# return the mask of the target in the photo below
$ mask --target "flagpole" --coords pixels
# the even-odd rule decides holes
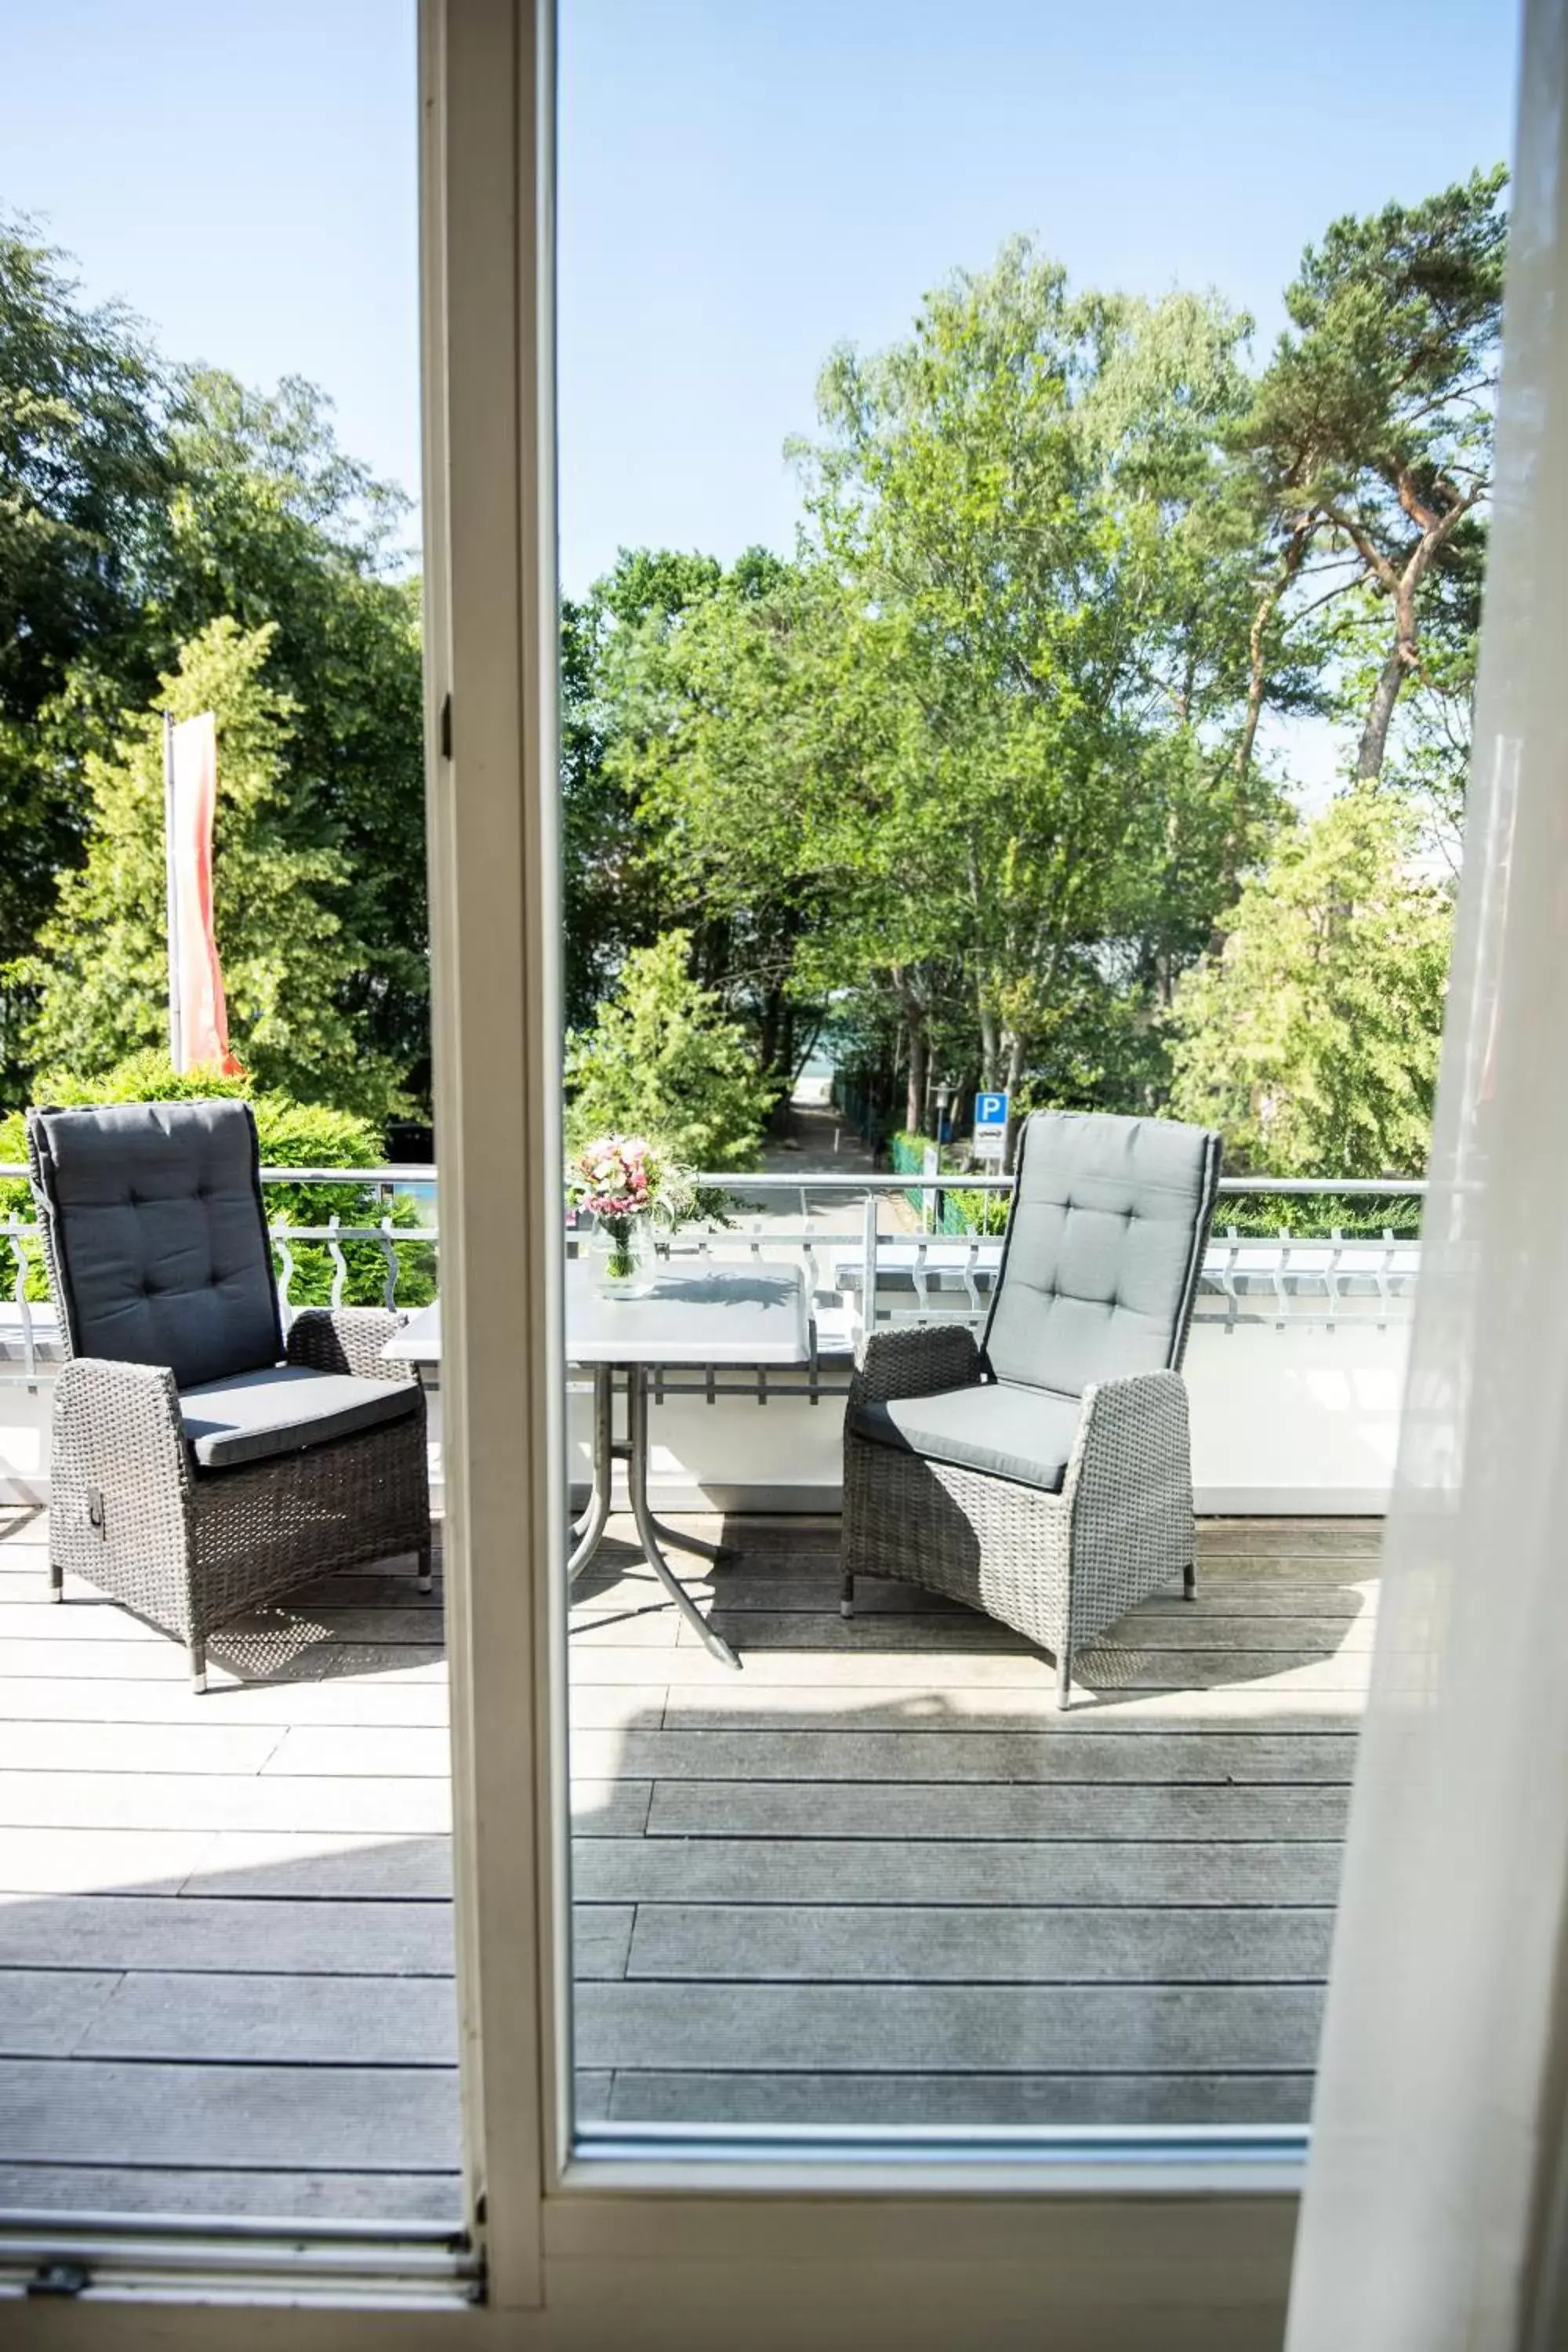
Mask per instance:
[[[179,988],[178,897],[175,867],[174,719],[166,711],[163,719],[166,922],[169,1040],[171,1064],[176,1072],[184,1068],[182,1022]]]

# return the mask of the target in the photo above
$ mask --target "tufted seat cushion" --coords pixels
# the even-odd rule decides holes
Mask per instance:
[[[877,1444],[1055,1492],[1061,1489],[1080,1413],[1079,1401],[1007,1383],[986,1383],[911,1399],[862,1404],[854,1413],[855,1433]]]
[[[35,1110],[28,1113],[28,1135],[61,1309],[75,1355],[169,1367],[181,1388],[275,1364],[284,1352],[260,1190],[257,1136],[248,1105],[235,1099]]]
[[[984,1342],[985,1360],[997,1380],[1077,1398],[1094,1381],[1178,1367],[1218,1180],[1218,1138],[1205,1129],[1156,1119],[1049,1112],[1034,1114],[1025,1125],[1004,1258]]]
[[[200,1468],[224,1469],[321,1445],[372,1426],[399,1419],[418,1409],[419,1392],[412,1383],[371,1380],[282,1364],[182,1391],[180,1402],[185,1436]]]

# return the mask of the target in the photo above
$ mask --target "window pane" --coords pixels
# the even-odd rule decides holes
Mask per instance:
[[[439,1234],[430,1120],[419,585],[416,38],[411,5],[308,9],[252,3],[227,9],[66,7],[7,18],[7,86],[48,95],[7,131],[6,195],[28,218],[0,223],[0,509],[18,522],[0,557],[0,2202],[74,2214],[402,2225],[449,2243],[461,2218],[440,1542],[439,1402],[386,1347],[437,1289]],[[51,1150],[57,1284],[46,1267],[24,1170],[24,1108],[63,1104]],[[172,1066],[165,907],[165,718],[184,1021]],[[210,828],[212,939],[190,887]],[[262,1165],[257,1202],[242,1097],[249,1097]]]
[[[1282,143],[1281,99],[1301,72],[1289,31],[1226,5],[1079,23],[1055,10],[567,5],[561,32],[562,645],[572,1476],[579,1509],[569,1638],[579,2126],[1301,2126],[1307,2116],[1403,1377],[1463,806],[1500,316],[1513,16],[1479,0],[1450,20],[1456,71],[1429,108],[1388,119],[1394,35],[1331,7],[1321,47],[1356,61],[1330,121]]]

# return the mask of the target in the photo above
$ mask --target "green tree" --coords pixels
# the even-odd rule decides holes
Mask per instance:
[[[56,871],[79,855],[80,798],[68,760],[58,755],[43,722],[75,667],[89,660],[112,672],[137,663],[140,618],[169,484],[168,459],[159,424],[156,366],[141,335],[123,311],[83,307],[61,256],[36,241],[23,224],[0,222],[0,988],[5,967],[28,953],[53,898]],[[17,1043],[0,1019],[0,1086],[14,1078]]]
[[[345,1002],[348,985],[363,966],[363,950],[331,902],[344,890],[348,863],[340,826],[290,764],[295,704],[267,676],[275,625],[247,633],[221,619],[183,646],[178,672],[165,678],[151,711],[124,713],[112,755],[89,754],[86,772],[92,814],[85,864],[62,882],[57,910],[43,931],[37,973],[45,990],[36,1039],[37,1058],[93,1075],[163,1038],[166,1025],[163,856],[163,712],[179,719],[210,709],[216,718],[218,793],[214,860],[215,920],[235,1046],[260,1088],[384,1119],[398,1102],[397,1068],[371,1047]]]
[[[689,976],[690,936],[678,929],[629,955],[612,995],[600,1004],[593,1027],[570,1039],[567,1056],[568,1135],[575,1149],[602,1132],[642,1133],[657,1139],[680,1164],[711,1173],[752,1165],[777,1089],[758,1070],[744,1030],[725,1017],[718,997]]]
[[[668,551],[622,551],[614,568],[581,603],[563,599],[560,638],[561,762],[565,995],[568,1025],[587,1025],[629,949],[650,944],[683,910],[672,900],[640,811],[637,773],[614,756],[622,737],[636,733],[665,644],[687,614],[713,593],[722,572],[712,558]]]
[[[913,724],[897,728],[878,830],[896,871],[913,877],[904,908],[924,951],[901,964],[960,961],[972,997],[982,1083],[1016,1088],[1031,1066],[1047,1090],[1096,988],[1168,992],[1176,971],[1200,949],[1273,813],[1274,790],[1230,755],[1243,694],[1250,594],[1248,524],[1224,446],[1245,401],[1237,352],[1247,322],[1213,302],[1175,296],[1156,306],[1069,292],[1064,273],[1016,241],[987,274],[963,275],[925,299],[910,339],[871,361],[843,351],[828,364],[819,396],[827,441],[811,456],[811,509],[826,555],[879,626],[858,637],[890,668]],[[928,1007],[902,990],[913,1106]]]
[[[1175,1114],[1220,1127],[1234,1163],[1264,1175],[1419,1175],[1428,1150],[1452,929],[1452,898],[1416,870],[1417,814],[1399,794],[1360,787],[1333,801],[1319,817],[1285,834],[1268,869],[1247,882],[1224,926],[1224,948],[1181,981],[1170,1018],[1175,1069],[1170,1104]]]
[[[290,701],[289,786],[344,850],[335,879],[318,881],[315,896],[358,944],[356,963],[341,971],[333,1009],[353,1024],[373,1063],[394,1069],[399,1086],[422,1101],[429,1097],[428,980],[419,583],[404,571],[397,539],[409,502],[338,447],[328,401],[310,384],[286,378],[273,394],[256,394],[217,370],[181,373],[169,431],[179,486],[172,502],[166,570],[155,602],[160,665],[216,619],[233,618],[246,633],[271,628],[267,677]]]
[[[291,378],[268,395],[252,394],[219,371],[168,368],[124,312],[84,308],[59,257],[15,227],[0,229],[0,1100],[21,1090],[26,991],[19,985],[63,876],[80,863],[91,812],[89,761],[112,761],[122,711],[145,709],[184,646],[220,617],[275,631],[268,676],[292,700],[291,783],[352,852],[317,898],[359,948],[359,963],[340,974],[335,1009],[355,1024],[375,1065],[390,1064],[414,1097],[428,1096],[428,1060],[419,595],[397,539],[407,503],[339,449],[324,397]]]
[[[1413,205],[1392,205],[1368,218],[1342,217],[1307,254],[1285,298],[1290,320],[1235,438],[1248,456],[1272,535],[1275,562],[1258,612],[1274,624],[1348,597],[1346,683],[1359,708],[1361,728],[1354,772],[1363,782],[1381,776],[1399,697],[1413,680],[1468,699],[1469,677],[1426,656],[1425,633],[1435,626],[1451,648],[1472,634],[1484,550],[1483,506],[1489,484],[1506,245],[1505,171],[1499,165]]]
[[[866,978],[866,929],[889,852],[885,802],[876,790],[874,751],[897,717],[883,676],[856,647],[866,626],[824,565],[790,565],[755,550],[682,611],[623,635],[606,665],[609,735],[605,765],[636,814],[643,870],[651,879],[664,919],[691,932],[695,969],[754,1034],[756,1063],[781,1088],[792,1081],[834,987]],[[907,901],[917,877],[905,871],[900,895]]]

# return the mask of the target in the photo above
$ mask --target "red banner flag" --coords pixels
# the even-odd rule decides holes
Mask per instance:
[[[171,1052],[175,1068],[183,1070],[215,1068],[232,1076],[243,1075],[243,1066],[229,1048],[226,1002],[213,919],[212,848],[216,785],[216,723],[211,712],[167,727],[166,791]]]

